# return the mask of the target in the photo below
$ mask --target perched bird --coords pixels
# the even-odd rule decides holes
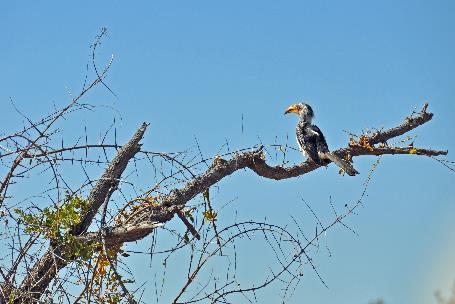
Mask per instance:
[[[308,104],[303,103],[299,103],[289,106],[286,110],[284,114],[295,113],[299,115],[299,120],[296,129],[296,133],[297,141],[301,151],[305,154],[314,162],[319,165],[327,165],[330,160],[352,177],[358,173],[349,162],[342,159],[329,151],[327,143],[322,132],[317,126],[312,124],[312,120],[314,117],[314,113],[312,109]]]

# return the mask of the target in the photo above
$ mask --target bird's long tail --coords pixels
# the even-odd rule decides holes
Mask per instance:
[[[324,153],[326,154],[324,155],[339,167],[343,170],[349,175],[352,176],[356,176],[354,175],[359,174],[359,172],[355,170],[351,163],[348,162],[342,159],[336,155],[330,152]]]

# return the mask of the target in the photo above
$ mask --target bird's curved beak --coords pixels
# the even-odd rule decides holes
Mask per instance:
[[[289,106],[284,113],[284,114],[293,113],[298,113],[299,111],[297,105],[294,104],[294,105]]]

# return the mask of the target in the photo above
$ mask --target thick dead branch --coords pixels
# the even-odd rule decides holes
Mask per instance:
[[[406,121],[398,126],[382,132],[378,132],[374,134],[374,135],[370,137],[369,142],[373,145],[379,143],[386,143],[390,139],[402,135],[419,126],[431,120],[434,114],[426,112],[428,105],[429,104],[425,103],[421,111],[417,116],[413,117],[406,117]]]
[[[109,189],[116,189],[121,175],[126,168],[129,162],[140,150],[141,146],[139,143],[143,136],[148,124],[144,123],[136,132],[129,142],[120,149],[102,176],[98,181],[90,193],[88,199],[90,203],[90,207],[82,217],[81,223],[72,230],[73,235],[78,235],[87,230],[98,210],[104,201],[108,201],[110,198],[106,197],[112,193]]]
[[[163,225],[162,223],[143,223],[145,224],[136,225],[125,227],[105,228],[102,233],[105,233],[105,238],[106,246],[109,247],[127,242],[131,242],[139,240],[151,233],[154,229]],[[99,239],[100,232],[91,232],[83,235],[77,238],[80,242],[81,241],[89,243],[98,239]]]

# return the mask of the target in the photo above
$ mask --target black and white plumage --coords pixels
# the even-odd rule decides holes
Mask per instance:
[[[295,113],[299,115],[299,121],[296,127],[296,133],[297,141],[301,151],[314,162],[319,165],[327,165],[330,161],[333,162],[350,176],[354,176],[358,173],[349,162],[342,159],[336,155],[330,152],[327,143],[323,134],[317,126],[312,124],[312,120],[314,117],[314,113],[312,109],[308,104],[303,103],[300,103],[289,106],[285,113]]]

